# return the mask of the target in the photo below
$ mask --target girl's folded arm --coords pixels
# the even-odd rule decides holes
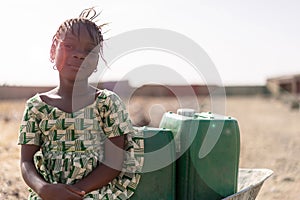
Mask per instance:
[[[65,198],[80,199],[85,195],[85,193],[77,188],[76,187],[63,184],[53,184],[46,182],[42,176],[38,173],[35,167],[33,158],[35,153],[40,149],[40,147],[35,145],[22,145],[21,148],[21,157],[20,166],[22,175],[24,180],[30,188],[36,192],[39,196],[46,200],[47,199],[61,199]]]
[[[47,183],[41,176],[37,171],[35,167],[33,158],[35,153],[40,149],[40,147],[36,145],[22,145],[21,148],[21,155],[20,166],[22,175],[24,180],[30,188],[34,190],[37,193],[39,193],[40,189]]]
[[[121,136],[117,136],[112,138],[106,139],[104,146],[104,159],[103,163],[101,163],[87,176],[78,182],[74,185],[75,187],[79,188],[87,193],[92,192],[90,191],[96,190],[105,186],[111,181],[119,175],[122,168],[122,166],[124,159],[124,146],[125,136],[123,135]]]

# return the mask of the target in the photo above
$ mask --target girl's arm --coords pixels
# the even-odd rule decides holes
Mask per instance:
[[[37,193],[43,200],[52,199],[68,199],[68,198],[76,200],[76,199],[80,200],[86,194],[73,186],[71,186],[63,184],[51,184],[45,181],[42,176],[38,173],[34,165],[33,157],[36,152],[40,149],[40,147],[35,145],[22,145],[21,148],[21,158],[20,165],[21,171],[23,178],[27,185]]]
[[[22,175],[24,180],[28,186],[38,193],[38,192],[47,182],[38,174],[36,169],[35,168],[33,159],[34,155],[40,148],[39,146],[33,145],[21,145],[21,157],[20,166]]]
[[[104,146],[105,153],[104,156],[104,162],[99,164],[90,174],[75,184],[73,185],[77,188],[79,188],[87,193],[91,192],[91,191],[99,189],[106,185],[116,177],[118,176],[122,168],[122,166],[124,159],[124,150],[123,152],[124,146],[124,135],[115,137],[107,139],[106,140]]]

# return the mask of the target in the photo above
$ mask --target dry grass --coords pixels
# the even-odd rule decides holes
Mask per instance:
[[[257,199],[261,200],[286,199],[297,199],[300,195],[300,170],[299,166],[300,162],[300,125],[299,121],[300,117],[300,112],[296,111],[292,111],[285,105],[275,100],[274,99],[255,96],[253,97],[227,97],[226,110],[226,114],[237,118],[239,123],[241,135],[241,146],[240,167],[251,168],[268,168],[274,170],[274,175],[265,182],[261,190]],[[0,124],[1,128],[0,153],[1,164],[0,173],[0,199],[25,199],[27,194],[27,188],[20,176],[19,163],[19,148],[16,144],[18,128],[25,102],[23,99],[19,101],[0,101]],[[129,108],[134,123],[142,125],[157,126],[163,113],[167,111],[171,111],[176,112],[179,105],[183,105],[178,100],[171,98],[152,98],[136,98],[131,100]],[[210,106],[208,98],[201,98],[199,101],[202,111],[208,111]],[[188,103],[182,106],[189,107]],[[187,98],[184,102],[190,102]]]
[[[11,200],[21,199],[25,199],[27,196],[26,192],[27,188],[21,177],[19,166],[19,152],[20,152],[19,148],[16,144],[19,125],[21,117],[23,112],[25,100],[21,100],[17,101],[0,101],[0,125],[1,129],[0,152],[0,158],[1,162],[0,175],[0,199]]]

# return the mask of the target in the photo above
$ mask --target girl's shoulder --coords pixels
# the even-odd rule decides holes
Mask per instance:
[[[27,99],[26,104],[26,106],[32,106],[37,107],[35,106],[40,106],[45,103],[41,100],[40,95],[41,94],[37,93],[36,94]]]
[[[110,90],[106,89],[100,90],[101,92],[98,93],[100,94],[96,97],[100,100],[107,100],[107,99],[115,101],[116,100],[121,100],[119,96],[114,92]]]
[[[44,103],[41,99],[38,93],[28,99],[27,100],[25,104],[25,112],[23,113],[26,113],[24,117],[32,117],[37,119],[41,119],[43,115],[43,113],[45,109],[48,110],[47,104]]]
[[[112,91],[111,90],[103,89],[99,95],[98,94],[97,100],[97,104],[96,102],[97,107],[101,107],[103,106],[108,108],[120,110],[120,109],[124,110],[125,109],[125,105],[123,101],[119,96],[119,95]]]

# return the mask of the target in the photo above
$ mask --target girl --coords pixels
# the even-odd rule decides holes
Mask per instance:
[[[133,139],[134,130],[123,102],[113,91],[101,90],[92,86],[88,82],[88,78],[97,68],[99,55],[102,59],[102,50],[103,38],[101,30],[102,25],[98,27],[93,21],[98,15],[94,9],[90,8],[83,11],[78,18],[66,20],[58,29],[53,38],[50,54],[50,59],[59,73],[59,85],[53,90],[35,95],[27,101],[23,119],[21,123],[18,142],[21,146],[21,159],[20,163],[23,179],[30,188],[29,199],[57,200],[70,199],[74,200],[81,199],[127,199],[132,196],[140,178],[140,172],[143,161],[143,156],[137,156],[136,150],[143,153],[143,140]]]

